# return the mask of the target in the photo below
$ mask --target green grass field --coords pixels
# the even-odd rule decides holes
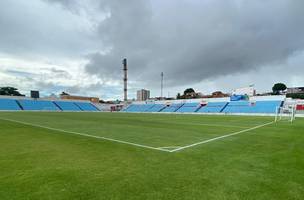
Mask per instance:
[[[280,199],[304,199],[304,118],[297,118],[293,124],[286,122],[271,123],[274,117],[216,116],[204,115],[148,114],[108,113],[55,113],[33,112],[0,112],[0,200],[31,199],[82,199],[86,200],[91,199],[136,199],[140,200],[153,199],[175,200],[182,199],[214,199],[218,200],[245,199],[259,200]]]

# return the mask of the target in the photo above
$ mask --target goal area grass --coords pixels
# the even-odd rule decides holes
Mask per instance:
[[[39,199],[141,199],[164,199],[168,200],[189,199],[214,199],[218,200],[227,199],[304,199],[304,118],[297,118],[293,123],[281,122],[274,123],[274,117],[209,115],[114,113],[71,113],[49,112],[0,112],[0,200]]]

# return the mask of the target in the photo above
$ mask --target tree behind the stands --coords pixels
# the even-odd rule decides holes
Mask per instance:
[[[23,95],[19,92],[17,88],[11,87],[1,87],[0,90],[0,95],[13,96],[25,96]]]

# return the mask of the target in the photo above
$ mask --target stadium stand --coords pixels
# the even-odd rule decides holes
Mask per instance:
[[[21,100],[17,100],[20,104],[22,106],[23,110],[34,110],[38,111],[39,110],[44,111],[42,110],[49,111],[56,111],[61,110],[51,101],[46,101],[36,100],[20,99]]]
[[[175,112],[181,107],[185,104],[183,103],[178,103],[180,104],[176,103],[175,103],[168,105],[163,109],[159,112]]]
[[[163,104],[154,104],[153,106],[146,110],[146,112],[159,112],[167,106]]]
[[[92,102],[86,101],[71,101],[61,100],[55,101],[51,99],[36,99],[25,97],[0,96],[0,110],[8,110],[6,111],[15,110],[36,111],[98,111],[102,110],[97,107],[99,106],[100,108],[102,104],[97,103],[93,104]]]
[[[90,103],[86,102],[75,102],[75,104],[79,107],[80,107],[81,110],[86,111],[99,111],[95,106]]]
[[[131,112],[145,112],[154,106],[154,104],[132,104],[125,109],[122,111]]]
[[[301,111],[304,110],[304,105],[298,105],[295,107],[297,108],[295,109],[300,111],[301,109]]]
[[[299,114],[304,114],[304,101],[303,100],[301,101],[296,102],[296,113]]]
[[[199,113],[219,113],[223,111],[226,106],[227,106],[228,102],[209,102],[209,103],[204,106],[203,106],[198,110],[196,111]]]
[[[243,101],[210,102],[205,105],[201,105],[200,103],[173,103],[169,105],[161,104],[132,104],[122,111],[129,112],[167,112],[188,113],[244,113],[271,114],[275,114],[277,107],[282,106],[283,101],[279,100],[275,100],[253,101],[245,101],[241,100]]]
[[[140,107],[142,113],[143,112],[147,112],[147,110],[148,110],[154,106],[154,104],[145,104]]]
[[[184,100],[180,101],[176,100],[170,101],[140,102],[135,102],[122,110],[125,112],[166,112],[189,113],[240,113],[274,114],[276,111],[277,107],[283,106],[283,102],[286,106],[289,101],[293,106],[296,102],[286,100],[286,97],[282,96],[264,96],[262,97],[255,97],[250,100],[230,101],[231,99],[227,98],[215,99],[208,99],[209,103],[201,103],[206,101],[202,100],[195,102],[192,100]],[[91,102],[58,100],[58,101],[43,99],[35,99],[20,97],[12,97],[9,96],[5,97],[0,97],[0,110],[15,110],[52,111],[110,111],[112,105],[96,104],[92,104]],[[304,108],[304,103],[299,101],[297,108],[297,112],[302,112]],[[167,103],[171,102],[171,104]]]
[[[182,112],[180,113],[189,112],[196,112],[199,108],[200,110],[201,104],[199,103],[186,103],[175,112]]]
[[[100,111],[111,111],[111,110],[110,106],[112,106],[107,104],[105,105],[106,104],[96,103],[91,103]]]
[[[62,109],[60,110],[67,111],[81,111],[80,107],[79,107],[74,103],[76,102],[66,101],[55,101],[56,105],[57,105]]]
[[[229,102],[229,103],[222,112],[227,113],[275,113],[277,108],[278,106],[279,108],[282,104],[282,101],[258,101],[253,103],[248,101],[237,101],[233,102]]]
[[[13,110],[17,111],[18,110],[22,110],[21,107],[20,107],[15,99],[0,99],[0,110],[6,110],[8,111]]]
[[[132,112],[130,110],[132,109],[130,108],[134,106],[134,104],[131,104],[121,110],[123,112]]]

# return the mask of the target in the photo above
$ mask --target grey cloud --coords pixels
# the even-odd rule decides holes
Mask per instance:
[[[38,75],[33,73],[17,70],[6,70],[4,71],[8,74],[10,74],[14,76],[22,77],[26,77],[30,78]]]
[[[58,95],[59,94],[64,91],[74,95],[78,95],[97,96],[104,96],[100,93],[100,89],[109,89],[109,86],[106,86],[101,83],[91,84],[84,86],[82,86],[78,84],[70,85],[66,85],[55,82],[42,80],[38,80],[32,79],[34,80],[28,80],[26,81],[30,83],[31,89],[35,89],[39,90],[44,94],[49,94],[54,93]],[[114,89],[113,88],[111,93],[109,94],[118,95],[114,92],[118,92]],[[29,91],[25,91],[23,92],[27,92]],[[107,98],[109,98],[108,95]]]
[[[91,84],[86,86],[74,85],[69,87],[65,87],[64,90],[65,91],[69,93],[79,95],[96,96],[100,97],[103,99],[116,99],[120,97],[121,92],[117,87],[113,86],[106,85],[102,83],[94,83],[96,84]],[[100,93],[101,89],[103,91],[108,91],[104,93]]]
[[[77,15],[77,13],[67,12],[59,7],[52,6],[44,1],[29,1],[7,0],[2,0],[0,3],[0,52],[4,52],[12,55],[32,57],[36,60],[43,57],[55,60],[59,57],[70,58],[76,58],[84,55],[88,53],[92,50],[96,51],[101,44],[95,36],[93,30],[89,30],[88,25],[85,24],[85,20]]]
[[[106,54],[93,54],[89,56],[90,62],[86,67],[87,73],[98,74],[103,77],[119,78],[121,66],[120,62],[123,57],[129,58],[130,77],[136,80],[144,82],[148,85],[158,84],[159,72],[164,71],[169,85],[195,83],[203,80],[225,75],[258,69],[265,65],[275,66],[286,61],[286,59],[295,53],[304,49],[304,27],[300,25],[304,23],[303,1],[299,0],[288,1],[282,0],[258,1],[168,1],[156,1],[152,7],[151,2],[144,0],[140,1],[128,1],[120,5],[121,1],[102,1],[101,8],[107,8],[112,16],[99,25],[99,34],[102,39],[112,50]]]
[[[46,74],[50,76],[48,77],[56,76],[58,78],[64,78],[68,79],[72,77],[70,73],[68,71],[61,69],[64,67],[60,67],[62,68],[60,69],[54,67],[50,68],[43,68],[41,69],[47,71],[47,73]]]
[[[23,54],[31,55],[30,60],[36,61],[43,57],[42,62],[49,61],[57,67],[42,71],[29,85],[50,91],[56,91],[67,88],[71,92],[87,94],[97,94],[102,91],[101,96],[118,96],[121,92],[118,86],[111,86],[107,85],[122,79],[122,67],[121,60],[127,57],[129,66],[130,93],[143,87],[156,90],[159,86],[160,72],[164,72],[166,89],[176,91],[188,86],[206,83],[213,85],[225,84],[233,79],[250,79],[249,81],[237,80],[236,84],[253,83],[263,79],[268,76],[264,72],[273,71],[272,79],[277,76],[281,76],[282,68],[296,76],[302,65],[303,61],[292,70],[287,69],[292,65],[286,63],[289,58],[304,51],[304,11],[304,1],[300,0],[229,0],[225,1],[219,0],[127,0],[85,0],[81,1],[67,0],[42,0],[32,1],[4,0],[0,3],[0,55],[10,55],[17,59],[23,60]],[[54,83],[49,83],[47,79],[53,76],[68,80],[70,76],[69,70],[80,70],[55,60],[60,56],[71,65],[77,60],[88,59],[84,70],[96,83],[96,77],[99,82],[85,87],[79,86],[64,86]],[[30,76],[18,73],[22,79]],[[85,28],[87,23],[92,24],[92,28]],[[262,70],[265,66],[274,70]],[[5,72],[11,75],[18,76],[13,72]],[[214,83],[218,80],[224,80],[218,84]],[[81,76],[77,81],[81,84]]]
[[[55,68],[48,69],[52,72],[55,73],[63,74],[67,73],[67,71]]]

